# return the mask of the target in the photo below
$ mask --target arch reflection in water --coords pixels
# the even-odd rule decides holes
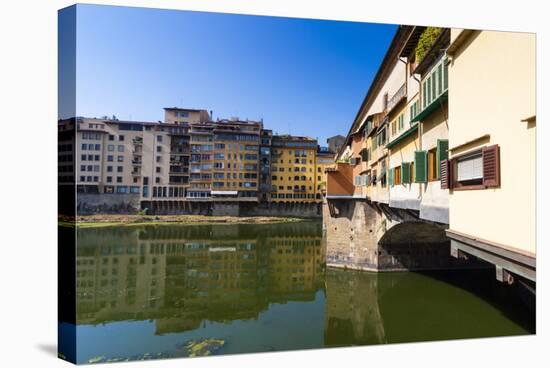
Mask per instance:
[[[325,269],[325,248],[320,222],[268,225],[160,226],[78,229],[77,270],[77,358],[79,362],[94,362],[300,349],[455,338],[506,335],[528,333],[532,326],[523,320],[520,306],[511,306],[505,294],[487,299],[487,291],[494,292],[494,285],[488,285],[477,295],[467,278],[475,272],[425,275],[413,273],[375,274]],[[508,308],[512,313],[501,313]]]

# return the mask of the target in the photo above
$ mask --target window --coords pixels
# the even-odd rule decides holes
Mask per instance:
[[[117,162],[123,162],[124,160],[124,156],[117,156]]]
[[[159,163],[161,162],[162,158],[162,156],[156,156],[156,162]]]
[[[436,149],[432,149],[428,151],[427,161],[428,173],[428,181],[434,181],[438,180],[437,160],[436,159]]]
[[[106,179],[108,183],[111,183],[112,181],[112,176],[107,176]]]
[[[117,172],[121,173],[122,171],[123,173],[123,166],[117,166]]]
[[[118,145],[118,152],[124,152],[124,145]]]
[[[161,135],[157,135],[156,140],[157,138],[157,142],[162,142],[163,141],[163,137]]]
[[[107,161],[112,162],[114,158],[112,155],[108,155],[107,157]]]
[[[156,173],[160,173],[161,171],[161,167],[159,167],[157,166],[155,170],[156,170]]]
[[[418,113],[418,100],[411,104],[410,107],[410,112],[409,110],[410,116],[410,120],[414,119]]]
[[[114,145],[110,144],[106,147],[108,147],[108,151],[112,152],[113,150],[114,152]]]
[[[114,141],[114,135],[109,135],[108,138],[109,141]]]
[[[457,181],[465,183],[476,184],[481,184],[483,177],[483,168],[482,155],[481,151],[479,151],[467,156],[456,160],[456,164],[457,170]]]
[[[128,193],[128,187],[126,186],[117,186],[117,193]]]
[[[160,182],[160,177],[156,177],[155,179],[155,183],[159,184],[161,181]]]
[[[162,153],[162,146],[157,146],[156,151],[160,153],[161,151]]]
[[[117,178],[117,183],[122,183],[123,178],[119,176]]]
[[[120,135],[119,137],[119,141],[124,141],[125,137],[124,135]]]
[[[401,168],[402,167],[398,166],[393,169],[394,171],[394,185],[399,185],[402,183],[401,172]]]

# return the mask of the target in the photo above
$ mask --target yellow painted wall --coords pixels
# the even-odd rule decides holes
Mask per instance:
[[[520,121],[535,114],[535,85],[536,81],[535,58],[535,34],[486,31],[478,33],[457,50],[449,67],[449,144],[451,148],[486,134],[490,134],[490,140],[451,153],[457,155],[487,144],[496,144],[500,145],[501,177],[501,187],[496,189],[453,191],[450,196],[450,229],[532,253],[535,252],[535,189],[536,172],[535,164],[536,152],[535,148],[536,124]],[[460,30],[452,29],[453,39]]]
[[[294,148],[278,147],[272,149],[281,154],[272,159],[272,186],[277,186],[277,191],[272,193],[271,201],[276,202],[315,202],[316,186],[315,156],[316,152],[316,148]],[[286,198],[286,194],[293,194],[295,193],[305,193],[305,198]],[[295,157],[295,151],[296,150],[306,150],[307,157]],[[294,185],[305,186],[306,192],[294,192]],[[294,176],[305,176],[307,180],[294,180]],[[306,171],[294,171],[296,167],[300,168],[305,167]],[[300,159],[300,163],[294,163],[296,158]],[[306,160],[305,164],[301,163],[302,158]],[[279,194],[283,194],[284,198],[279,198]],[[277,168],[276,173],[273,168]],[[275,181],[273,177],[278,177]]]

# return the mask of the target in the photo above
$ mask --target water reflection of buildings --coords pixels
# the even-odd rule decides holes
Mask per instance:
[[[294,300],[313,300],[316,291],[323,287],[324,255],[319,224],[287,224],[268,226],[210,226],[109,229],[80,229],[77,262],[77,319],[79,324],[95,324],[113,321],[155,319],[157,334],[186,331],[198,328],[204,320],[224,322],[240,319],[254,319],[273,302],[279,303]]]

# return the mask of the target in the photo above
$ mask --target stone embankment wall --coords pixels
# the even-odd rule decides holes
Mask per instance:
[[[322,218],[321,203],[265,203],[206,201],[140,201],[139,194],[98,194],[78,193],[77,197],[78,207],[78,213],[84,215],[89,214],[112,213],[124,214],[137,212],[141,209],[147,209],[147,214],[156,215],[183,215],[187,214],[194,215],[233,216],[265,216],[288,217]]]
[[[77,193],[76,199],[77,205],[77,215],[98,214],[128,214],[137,213],[140,209],[140,194],[120,194],[114,195],[108,194],[86,193]]]

